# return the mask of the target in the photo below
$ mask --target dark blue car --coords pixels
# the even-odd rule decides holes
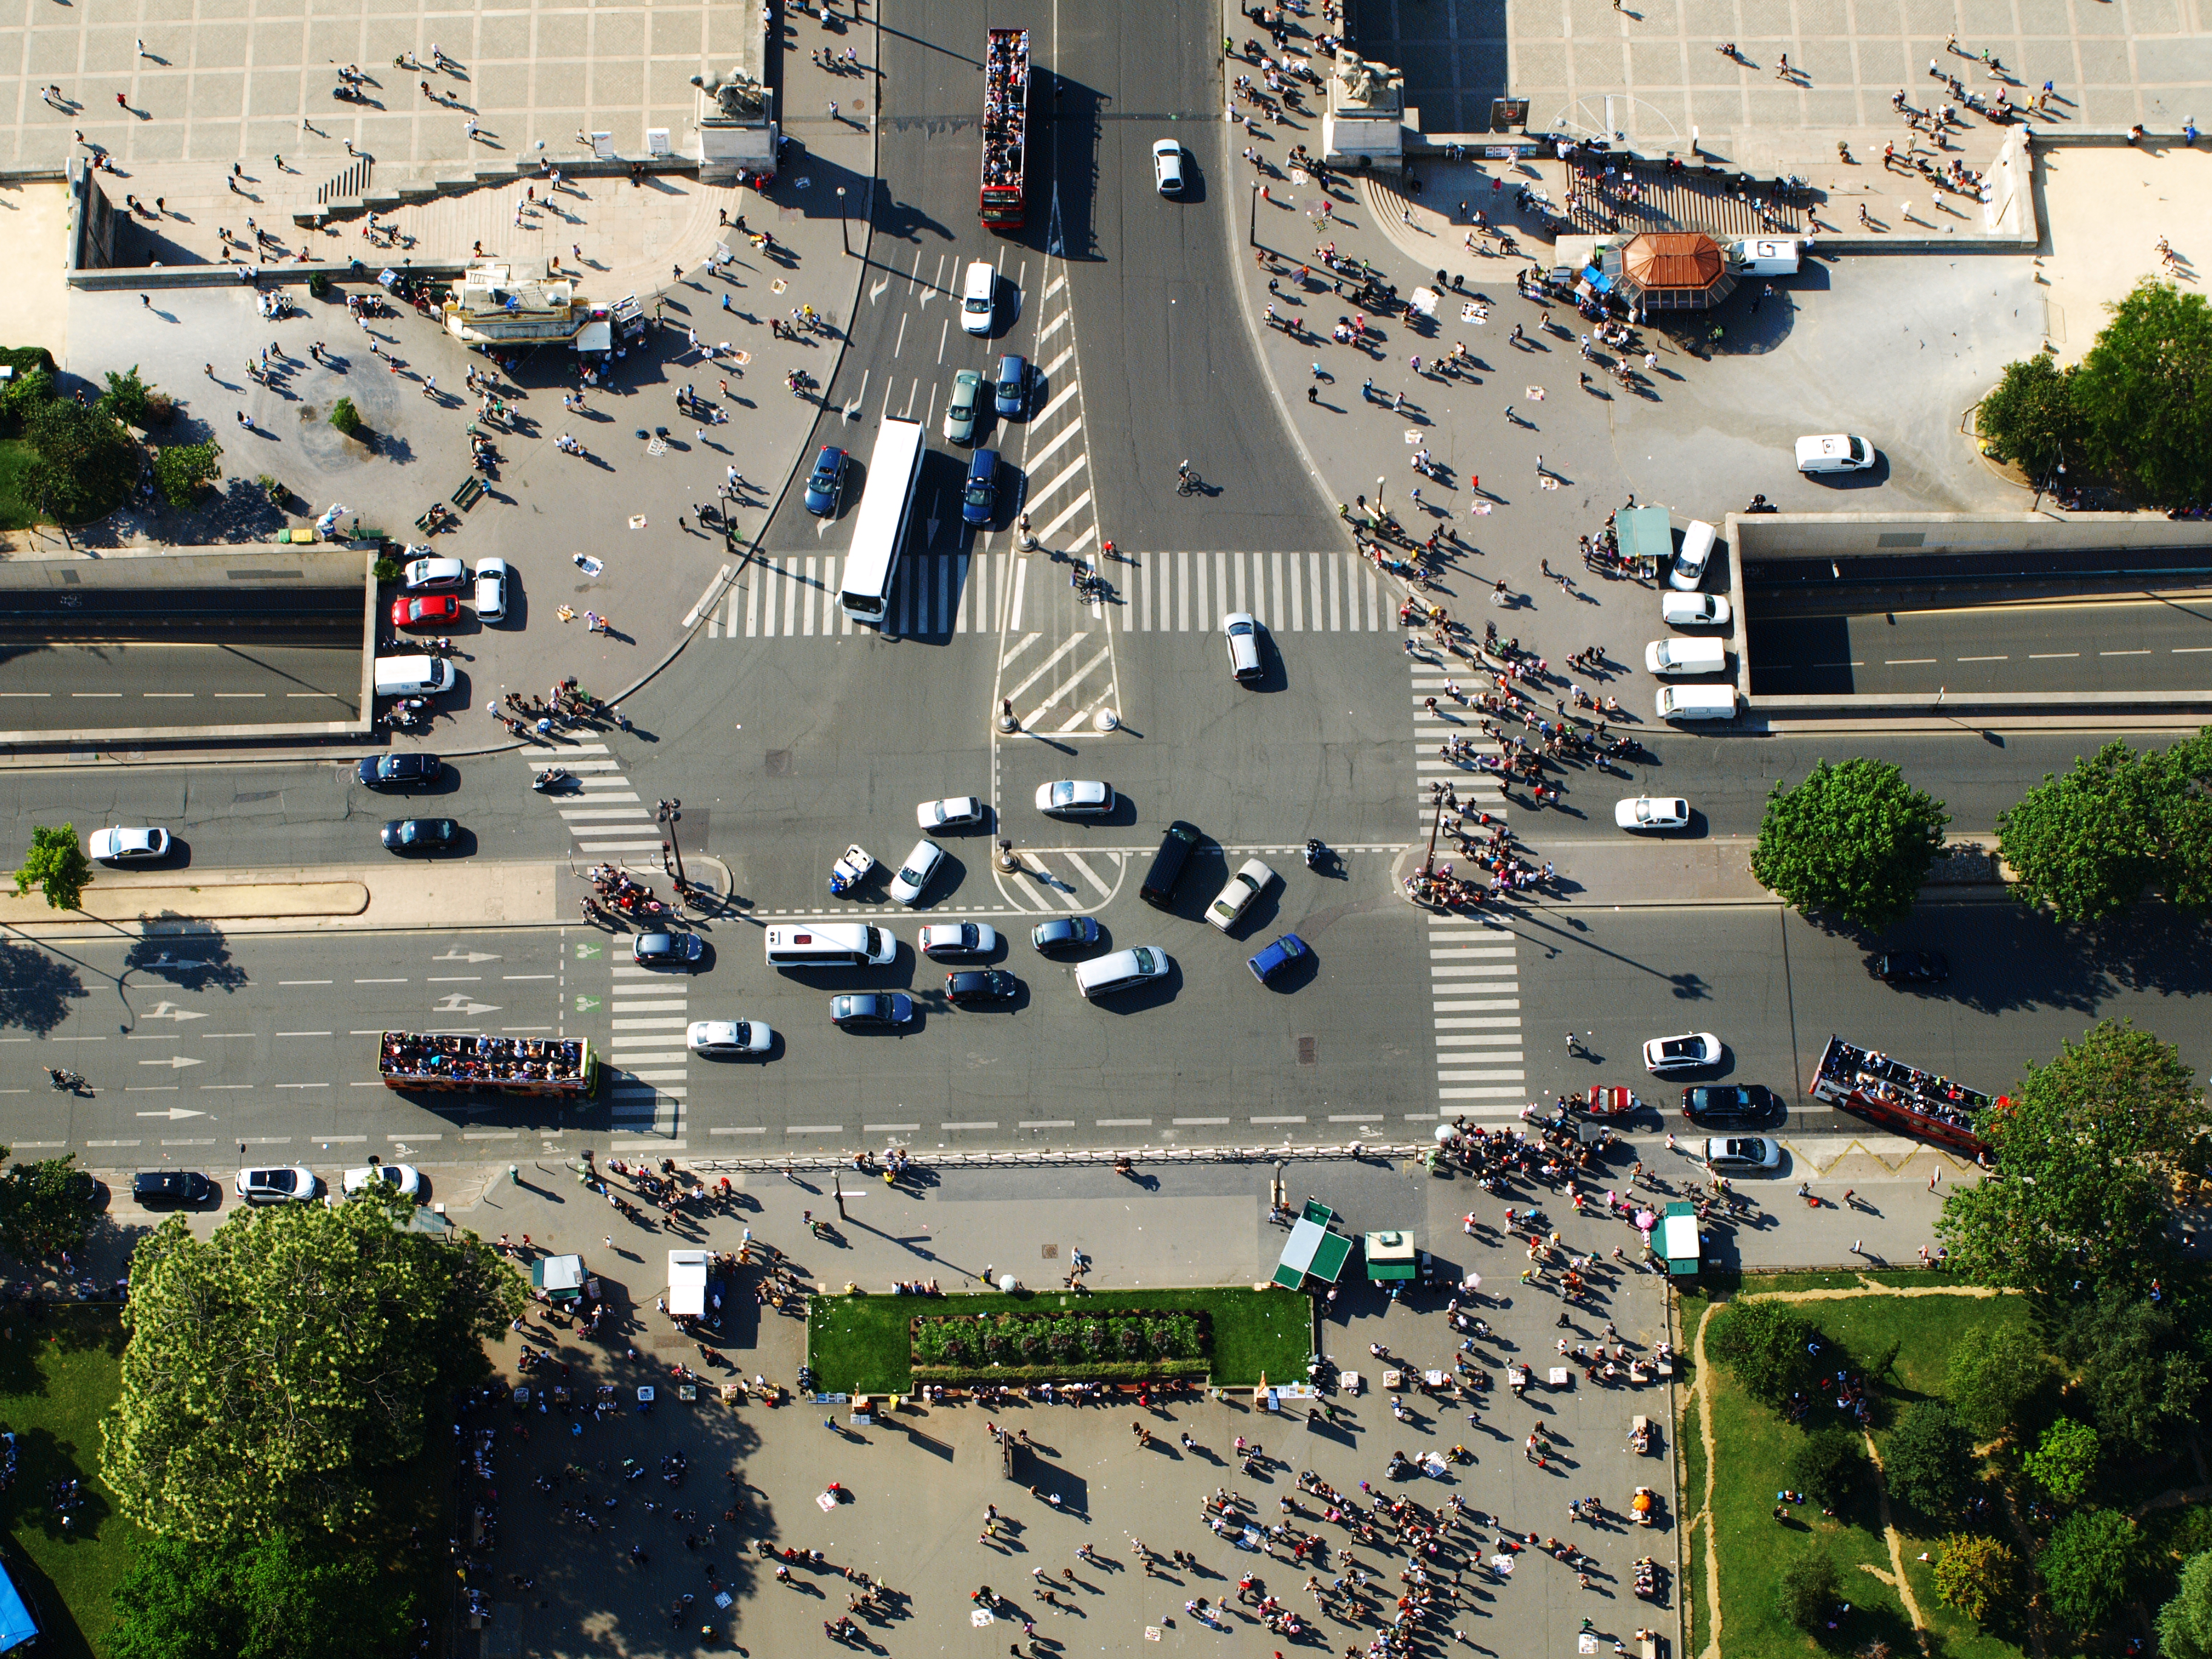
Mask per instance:
[[[1005,418],[1019,418],[1026,413],[1030,388],[1030,368],[1025,358],[1016,353],[1000,356],[994,382],[994,407],[999,416]]]
[[[1034,947],[1041,952],[1048,954],[1065,950],[1086,947],[1097,944],[1100,929],[1091,916],[1079,915],[1058,917],[1040,923],[1033,929],[1031,936]]]
[[[373,787],[401,787],[427,785],[436,782],[442,774],[442,763],[436,756],[411,752],[397,752],[364,757],[358,764],[356,774],[360,783]]]
[[[807,512],[819,517],[834,516],[841,505],[845,477],[850,458],[847,451],[831,445],[822,447],[806,483],[804,500]]]
[[[965,524],[980,526],[990,524],[994,514],[999,454],[994,449],[979,448],[974,453],[968,478],[963,490],[962,514]]]
[[[1294,963],[1310,956],[1310,949],[1297,935],[1286,933],[1248,959],[1248,966],[1262,985],[1271,984]]]

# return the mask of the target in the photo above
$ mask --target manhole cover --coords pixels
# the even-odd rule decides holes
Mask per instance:
[[[771,776],[788,776],[791,770],[791,753],[787,749],[766,752],[763,769],[765,775]]]
[[[1317,1061],[1317,1041],[1313,1036],[1301,1036],[1297,1040],[1297,1060],[1299,1066],[1314,1066]]]
[[[1042,1259],[1051,1260],[1057,1258],[1057,1243],[1048,1243],[1042,1246]]]

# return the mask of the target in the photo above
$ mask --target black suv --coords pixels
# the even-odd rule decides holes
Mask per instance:
[[[203,1205],[216,1196],[216,1188],[201,1172],[177,1170],[140,1171],[134,1176],[133,1196],[136,1202],[147,1206]]]
[[[1948,960],[1942,953],[1917,951],[1900,951],[1875,956],[1869,963],[1869,975],[1893,986],[1935,985],[1948,979],[1949,969]]]
[[[1772,1091],[1764,1085],[1700,1085],[1686,1088],[1681,1094],[1683,1115],[1699,1127],[1764,1126],[1780,1115]]]

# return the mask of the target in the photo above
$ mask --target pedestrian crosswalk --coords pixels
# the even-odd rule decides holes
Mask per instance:
[[[563,746],[555,758],[542,750],[525,750],[518,758],[532,779],[550,763],[559,765],[575,776],[575,790],[560,796],[560,815],[575,839],[577,852],[619,862],[644,854],[657,855],[665,838],[650,808],[641,802],[634,787],[605,744],[582,743]]]
[[[1492,915],[1424,915],[1440,1116],[1515,1121],[1528,1098],[1515,933]],[[1455,790],[1462,813],[1502,818],[1509,809],[1496,779],[1437,752],[1454,736],[1474,736],[1476,753],[1496,756],[1501,745],[1481,737],[1477,717],[1451,695],[1451,676],[1431,663],[1416,662],[1412,674],[1419,829],[1425,838],[1435,825],[1437,803],[1432,783],[1445,781]],[[1437,698],[1437,713],[1427,709],[1430,697]]]
[[[1395,601],[1370,563],[1352,552],[1155,551],[1101,562],[1096,555],[1075,556],[1097,568],[1109,586],[1106,598],[1087,607],[1068,593],[1065,573],[1049,556],[973,550],[960,553],[908,554],[900,561],[884,634],[935,640],[1037,625],[1048,606],[1087,612],[1102,631],[1212,633],[1225,613],[1245,611],[1272,632],[1384,631],[1395,627]],[[708,640],[825,641],[870,631],[844,614],[838,602],[838,555],[786,555],[757,558],[713,598],[705,632]]]
[[[643,967],[626,960],[627,950],[617,951],[611,968],[612,983],[608,1003],[611,1031],[606,1054],[611,1076],[607,1091],[612,1129],[675,1139],[681,1137],[688,1053],[686,1039],[690,976]]]

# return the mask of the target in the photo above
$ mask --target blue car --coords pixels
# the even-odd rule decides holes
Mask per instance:
[[[637,935],[633,939],[633,963],[647,967],[672,967],[687,969],[702,959],[704,944],[696,935],[683,933],[654,933]]]
[[[1026,413],[1030,388],[1030,368],[1025,358],[1016,353],[1000,356],[994,382],[994,407],[999,416],[1006,418],[1019,418]]]
[[[994,449],[979,448],[974,453],[962,497],[962,515],[964,523],[978,526],[989,525],[994,514],[999,454]]]
[[[1054,918],[1039,924],[1031,931],[1032,945],[1041,952],[1050,954],[1060,951],[1087,947],[1096,944],[1100,937],[1098,926],[1091,916],[1079,915]]]
[[[834,516],[841,505],[845,477],[850,458],[847,451],[831,445],[822,447],[806,483],[804,499],[806,510],[816,516],[825,517]]]
[[[1310,949],[1297,935],[1286,933],[1248,959],[1248,966],[1262,986],[1271,984],[1293,963],[1310,957]]]
[[[398,787],[434,784],[442,775],[442,763],[436,756],[402,750],[365,757],[357,763],[356,778],[362,784],[373,787]]]

